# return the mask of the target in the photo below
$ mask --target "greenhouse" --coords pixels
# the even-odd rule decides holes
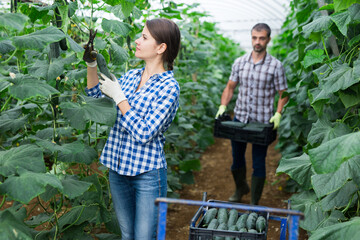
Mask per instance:
[[[356,240],[360,234],[360,0],[222,0],[11,0],[0,2],[0,239],[185,239],[194,240],[227,239]]]

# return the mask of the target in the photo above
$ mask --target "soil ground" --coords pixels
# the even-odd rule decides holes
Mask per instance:
[[[211,199],[223,201],[228,201],[229,196],[233,193],[235,186],[230,170],[230,167],[232,163],[231,148],[230,140],[226,139],[215,138],[215,143],[204,152],[200,160],[202,168],[200,172],[195,172],[195,184],[184,186],[182,190],[178,192],[180,195],[180,199],[201,200],[204,192],[207,192],[207,200]],[[269,146],[266,161],[266,166],[267,178],[259,205],[263,206],[287,209],[287,202],[291,194],[284,191],[286,180],[286,175],[277,176],[276,171],[281,155],[275,148],[276,142],[274,142]],[[189,225],[199,206],[192,206],[176,204],[170,204],[168,208],[167,219],[166,239],[173,240],[182,240],[189,239]],[[280,240],[280,221],[270,221],[268,231],[267,240]],[[246,152],[247,172],[247,178],[249,184],[251,181],[252,166],[251,151],[251,144],[248,144]],[[242,202],[246,204],[250,204],[250,193],[243,197]],[[303,240],[308,239],[304,231],[300,230],[299,240]]]

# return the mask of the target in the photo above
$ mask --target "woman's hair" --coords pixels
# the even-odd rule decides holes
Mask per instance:
[[[173,65],[175,58],[176,58],[180,48],[180,41],[181,35],[178,26],[172,21],[168,19],[164,19],[159,19],[146,20],[146,25],[151,35],[156,41],[158,44],[165,43],[167,47],[163,55],[163,60],[167,65],[168,70],[173,70]]]

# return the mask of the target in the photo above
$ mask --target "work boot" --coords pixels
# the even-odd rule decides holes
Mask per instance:
[[[252,176],[251,185],[251,204],[254,205],[258,205],[258,203],[261,197],[264,185],[265,179],[265,177],[260,177]]]
[[[248,185],[246,181],[246,167],[234,170],[231,170],[234,179],[235,185],[236,187],[235,192],[229,199],[229,201],[234,202],[240,202],[243,195],[247,194],[250,190]]]

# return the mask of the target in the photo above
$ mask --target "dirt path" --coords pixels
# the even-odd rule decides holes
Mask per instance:
[[[230,170],[232,161],[230,140],[225,139],[215,138],[215,144],[207,149],[200,159],[202,168],[201,171],[195,173],[195,184],[186,186],[179,192],[181,199],[201,200],[203,192],[207,192],[207,199],[211,199],[227,201],[229,196],[233,193],[235,187]],[[275,142],[269,146],[266,162],[267,179],[264,188],[263,194],[259,204],[263,206],[279,208],[287,208],[287,200],[292,195],[282,191],[286,180],[284,175],[280,176],[275,175],[279,160],[282,155],[274,148],[276,144]],[[167,217],[167,222],[166,239],[171,240],[184,240],[189,238],[189,225],[191,220],[198,208],[194,206],[180,205],[169,205]],[[279,240],[280,221],[270,221],[267,240]],[[251,144],[248,144],[246,153],[247,169],[247,178],[249,184],[250,182],[252,170],[251,165]],[[250,203],[250,194],[243,197],[243,202],[247,204]],[[307,239],[304,232],[300,231],[299,240]]]

